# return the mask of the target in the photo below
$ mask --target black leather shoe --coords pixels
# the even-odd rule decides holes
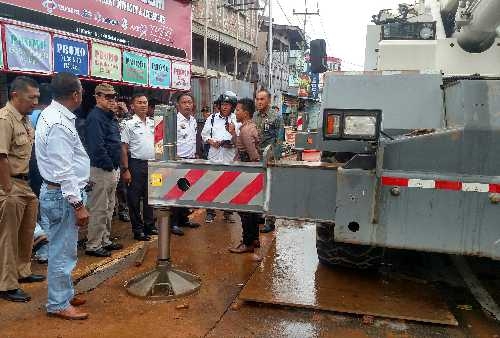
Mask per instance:
[[[134,235],[134,239],[140,241],[149,241],[151,238],[143,233],[135,233]]]
[[[123,221],[124,222],[130,222],[130,218],[128,214],[128,212],[120,212],[119,215],[119,220]]]
[[[16,290],[0,291],[0,298],[6,299],[6,300],[14,302],[29,302],[31,299],[31,297],[21,289],[14,289]]]
[[[119,250],[123,249],[123,245],[119,243],[112,243],[110,244],[105,246],[102,248],[108,251]]]
[[[182,226],[192,228],[196,228],[200,227],[200,224],[195,222],[191,222],[189,221],[187,222]]]
[[[21,283],[32,283],[43,282],[46,278],[45,276],[41,275],[32,274],[28,276],[18,279],[18,282]]]
[[[145,234],[149,236],[158,235],[159,233],[157,229],[155,228],[150,228],[152,229],[145,230]]]
[[[171,233],[172,233],[179,236],[183,236],[184,234],[183,230],[180,227],[176,226],[171,226]]]
[[[259,231],[262,233],[267,233],[271,232],[275,230],[275,225],[273,224],[265,224],[265,226]]]
[[[89,256],[100,257],[110,257],[111,255],[111,253],[107,250],[103,248],[101,248],[97,250],[87,250],[86,249],[85,254]]]

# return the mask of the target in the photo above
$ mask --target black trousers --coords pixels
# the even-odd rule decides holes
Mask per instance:
[[[243,232],[243,243],[246,245],[252,245],[254,241],[259,239],[259,232],[258,221],[259,215],[257,214],[245,212],[241,212],[239,213],[241,220]]]
[[[181,227],[186,225],[189,221],[188,217],[190,213],[189,209],[187,208],[172,207],[171,210],[171,226],[177,226]]]
[[[148,163],[147,161],[130,158],[129,161],[129,170],[131,174],[132,180],[127,189],[127,198],[130,218],[132,226],[132,231],[136,234],[143,233],[155,228],[153,208],[148,205]],[[140,209],[141,203],[142,199],[142,214]]]

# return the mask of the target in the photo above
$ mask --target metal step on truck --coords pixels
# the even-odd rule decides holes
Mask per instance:
[[[171,160],[151,162],[149,166],[149,203],[159,208],[177,206],[255,212],[287,219],[317,222],[317,251],[321,262],[366,268],[380,263],[385,247],[486,257],[500,259],[500,67],[500,41],[498,37],[500,21],[500,0],[446,1],[429,0],[401,6],[395,11],[384,10],[374,17],[375,25],[368,30],[367,56],[373,58],[372,72],[325,72],[320,122],[316,129],[306,126],[296,136],[296,148],[300,151],[308,149],[322,150],[324,162],[312,162],[274,160],[269,148],[262,163],[216,164],[201,160],[175,161],[175,110],[166,111],[164,149]],[[321,70],[323,59],[312,55],[313,67]]]

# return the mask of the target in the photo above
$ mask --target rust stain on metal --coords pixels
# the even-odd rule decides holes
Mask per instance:
[[[259,268],[239,295],[241,299],[248,301],[356,314],[409,320],[450,325],[458,325],[457,321],[435,289],[431,286],[410,281],[383,278],[375,273],[332,268],[318,263],[315,246],[315,225],[307,224],[302,227],[279,227],[275,243]]]

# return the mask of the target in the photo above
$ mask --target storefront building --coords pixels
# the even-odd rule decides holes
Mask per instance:
[[[106,81],[114,85],[121,99],[125,101],[136,91],[146,92],[155,102],[168,103],[174,93],[190,90],[192,44],[191,33],[191,2],[178,0],[106,0],[92,1],[70,0],[0,0],[0,36],[2,42],[0,46],[0,103],[4,104],[7,99],[7,87],[14,77],[21,74],[31,76],[41,83],[50,81],[52,74],[59,72],[70,72],[80,77],[86,93],[83,104],[83,112],[88,111],[94,104],[93,91],[98,82]]]

